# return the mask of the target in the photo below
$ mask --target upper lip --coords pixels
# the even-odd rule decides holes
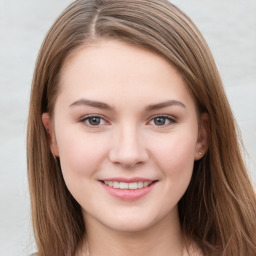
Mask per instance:
[[[145,178],[139,177],[128,178],[120,177],[114,177],[112,178],[103,179],[100,181],[110,181],[123,182],[127,183],[138,182],[152,182],[157,180]]]

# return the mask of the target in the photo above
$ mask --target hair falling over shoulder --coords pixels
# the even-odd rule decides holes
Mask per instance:
[[[169,61],[182,75],[197,104],[199,113],[207,112],[209,119],[209,148],[207,154],[200,160],[195,162],[192,180],[185,194],[179,202],[179,210],[180,222],[188,241],[194,241],[201,249],[204,256],[256,256],[256,199],[254,189],[250,182],[241,154],[240,146],[234,119],[229,104],[225,95],[220,77],[211,53],[205,41],[195,25],[181,10],[166,0],[78,0],[73,3],[61,14],[48,33],[42,45],[37,61],[32,84],[27,135],[27,153],[29,188],[30,188],[32,216],[34,231],[39,256],[75,256],[80,244],[86,236],[86,229],[79,204],[73,198],[67,189],[61,173],[59,162],[54,159],[50,151],[48,137],[41,120],[42,113],[47,112],[52,116],[54,115],[54,105],[59,89],[59,77],[63,63],[76,49],[89,42],[102,39],[115,39],[146,48],[161,55]]]

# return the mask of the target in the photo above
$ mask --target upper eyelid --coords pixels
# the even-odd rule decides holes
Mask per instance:
[[[104,116],[99,114],[87,114],[89,115],[85,115],[80,118],[81,122],[82,120],[86,120],[88,118],[98,117],[104,119],[106,122],[107,120],[108,119]]]
[[[146,122],[149,122],[155,118],[160,117],[168,118],[170,120],[174,122],[177,122],[177,118],[171,115],[165,114],[156,114],[152,116],[147,119],[148,121]],[[86,119],[94,117],[98,117],[104,119],[105,122],[109,122],[108,118],[103,115],[99,114],[87,114],[89,115],[85,115],[78,119],[81,121],[81,122],[86,120]]]
[[[149,122],[150,121],[155,118],[160,117],[167,118],[174,121],[177,121],[177,117],[176,119],[174,116],[166,114],[157,114],[152,116],[149,118]]]
[[[89,118],[97,117],[103,119],[105,123],[97,126],[87,125],[89,124],[83,124],[89,127],[96,128],[98,128],[103,125],[108,125],[109,123],[108,119],[105,117],[101,115],[97,114],[88,114],[90,115],[85,115],[79,119],[80,124],[81,123],[85,123]]]
[[[146,125],[148,125],[155,128],[160,129],[166,129],[171,127],[177,123],[177,119],[170,115],[163,114],[161,115],[162,114],[158,115],[160,114],[156,115],[152,117],[147,121]],[[162,117],[168,119],[168,123],[161,125],[151,124],[152,121],[156,118],[158,117]]]

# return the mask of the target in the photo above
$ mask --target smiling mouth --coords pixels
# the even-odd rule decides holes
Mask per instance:
[[[140,189],[148,187],[154,183],[158,181],[157,180],[153,181],[145,181],[133,182],[127,183],[127,182],[109,181],[103,181],[105,180],[101,181],[101,182],[110,187],[115,189],[126,190],[133,190]]]

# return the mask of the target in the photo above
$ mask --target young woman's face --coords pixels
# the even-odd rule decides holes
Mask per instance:
[[[44,125],[50,129],[52,153],[60,157],[61,168],[65,182],[70,192],[77,201],[81,205],[86,223],[96,223],[115,230],[126,231],[142,230],[165,220],[178,221],[177,204],[186,190],[191,178],[194,161],[200,158],[199,152],[205,152],[205,128],[199,128],[198,117],[195,104],[180,74],[165,59],[154,53],[117,41],[100,41],[77,51],[65,64],[61,72],[60,91],[56,101],[54,113],[54,120],[50,120],[48,114],[43,115]]]

